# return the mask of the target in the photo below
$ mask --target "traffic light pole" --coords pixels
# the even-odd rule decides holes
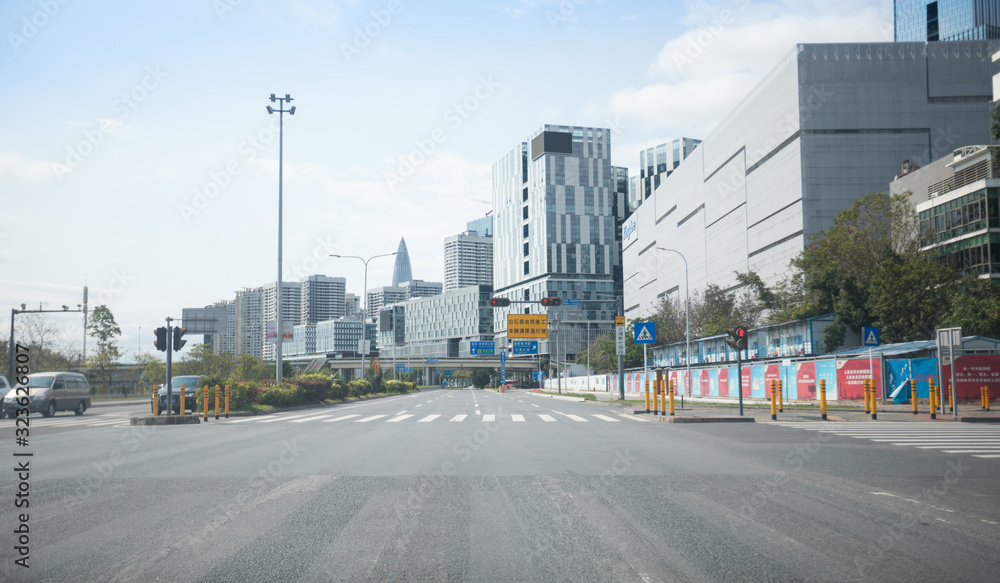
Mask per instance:
[[[737,349],[737,383],[739,403],[739,414],[742,418],[743,414],[743,407],[742,384],[742,366],[741,351]]]
[[[167,324],[166,359],[166,378],[167,396],[166,407],[168,416],[172,415],[172,355],[173,331],[171,326],[172,318],[168,317],[166,319]]]

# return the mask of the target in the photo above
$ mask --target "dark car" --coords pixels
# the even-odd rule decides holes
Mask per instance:
[[[193,412],[197,410],[197,404],[195,396],[198,388],[205,377],[200,375],[184,375],[172,377],[172,409],[174,413],[180,414],[180,399],[181,387],[184,386],[185,400],[185,410],[189,410]],[[161,384],[158,391],[159,406],[159,412],[166,412],[167,394],[167,387]],[[151,399],[151,411],[153,407],[152,397]]]

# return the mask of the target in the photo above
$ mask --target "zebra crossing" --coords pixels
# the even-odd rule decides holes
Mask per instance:
[[[786,427],[817,431],[842,436],[868,440],[877,443],[912,447],[917,449],[936,450],[944,453],[968,455],[980,458],[1000,458],[1000,425],[978,425],[962,423],[908,422],[873,423],[843,422],[820,423],[814,422],[782,422],[776,424]]]
[[[465,422],[490,423],[509,421],[515,423],[556,423],[561,420],[577,423],[588,423],[592,421],[608,423],[619,423],[622,418],[643,422],[649,421],[618,413],[580,415],[550,411],[546,413],[527,412],[507,415],[477,412],[476,416],[466,413],[442,414],[420,414],[405,410],[394,414],[378,414],[366,415],[358,413],[347,414],[329,413],[315,413],[290,415],[278,414],[255,417],[244,417],[226,420],[230,424],[299,423],[431,423],[461,423]]]
[[[29,417],[29,428],[36,428],[94,427],[111,426],[130,423],[130,416],[110,413],[95,415],[87,413],[81,416],[71,415],[58,415],[48,418],[33,414]],[[8,419],[6,423],[0,421],[0,428],[4,425],[14,425],[13,420]]]

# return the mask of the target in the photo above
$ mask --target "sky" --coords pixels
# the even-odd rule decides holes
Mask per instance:
[[[278,279],[279,115],[267,113],[270,95],[292,95],[295,116],[283,115],[283,279],[290,282],[315,273],[347,278],[347,292],[362,294],[364,266],[359,260],[330,258],[330,254],[369,256],[393,252],[405,236],[415,279],[443,282],[443,240],[491,210],[491,165],[546,123],[612,128],[612,163],[638,173],[638,151],[679,137],[703,138],[797,42],[890,42],[892,38],[892,0],[651,1],[549,0],[452,1],[178,0],[171,2],[48,0],[0,2],[0,80],[7,105],[0,127],[0,315],[13,308],[76,309],[88,285],[90,307],[108,305],[121,328],[125,360],[152,349],[153,330],[186,307],[201,307]],[[80,352],[83,334],[80,314],[46,316],[65,352]],[[391,285],[392,257],[370,262],[367,287]]]

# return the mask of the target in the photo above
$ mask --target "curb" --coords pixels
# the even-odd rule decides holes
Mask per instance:
[[[549,398],[553,399],[564,400],[574,402],[587,402],[588,399],[576,397],[572,397],[534,393],[529,392],[529,396],[530,395],[537,397]]]

